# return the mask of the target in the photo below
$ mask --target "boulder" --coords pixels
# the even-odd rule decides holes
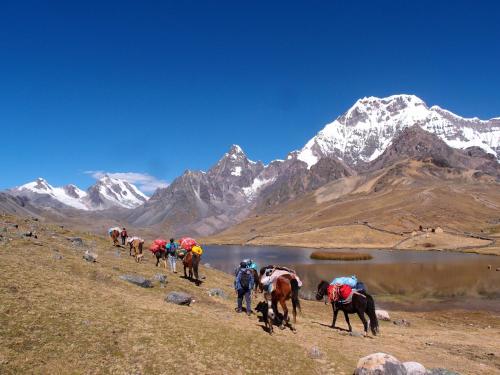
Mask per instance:
[[[61,254],[57,253],[56,252],[53,256],[53,259],[58,260],[62,260],[63,258],[63,256]]]
[[[315,359],[320,359],[323,355],[319,348],[317,346],[313,346],[309,351],[309,357]]]
[[[226,293],[221,289],[219,288],[213,288],[208,291],[209,296],[213,296],[220,297],[226,299],[227,297]]]
[[[386,310],[382,310],[376,309],[376,315],[378,320],[386,321],[390,321],[391,319],[389,314]]]
[[[68,239],[73,245],[78,246],[83,246],[84,244],[83,239],[79,237],[69,237]]]
[[[407,375],[426,375],[427,371],[425,367],[421,364],[417,362],[409,361],[411,362],[404,362],[403,365],[407,371]]]
[[[123,280],[131,283],[144,288],[152,288],[153,286],[151,280],[149,280],[141,276],[135,275],[123,275],[119,278]]]
[[[208,263],[203,264],[203,266],[207,268],[212,268],[210,264]]]
[[[427,371],[427,375],[461,375],[457,372],[452,371],[442,368],[432,368],[434,369],[430,369]]]
[[[86,251],[84,255],[83,254],[83,259],[84,259],[89,262],[93,262],[92,263],[97,261],[97,255],[89,252],[90,251]]]
[[[188,294],[183,292],[177,292],[173,291],[175,292],[171,292],[166,295],[165,300],[166,302],[175,304],[180,305],[185,305],[189,306],[190,305],[192,301],[192,297]]]
[[[404,319],[398,319],[393,321],[393,324],[398,326],[409,327],[411,325],[410,322]]]
[[[163,274],[158,273],[154,275],[154,280],[158,281],[159,283],[163,285],[167,283],[167,276]]]
[[[388,354],[384,353],[374,353],[360,359],[354,372],[354,375],[406,375],[406,370],[402,363],[394,357]]]

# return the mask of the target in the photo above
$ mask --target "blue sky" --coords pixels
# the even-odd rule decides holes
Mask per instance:
[[[0,151],[0,190],[43,176],[54,186],[72,182],[86,189],[94,180],[86,170],[154,175],[150,182],[170,181],[187,169],[208,169],[234,143],[240,144],[250,158],[267,162],[300,147],[326,124],[346,110],[360,97],[410,93],[419,96],[430,105],[436,104],[465,116],[487,118],[500,116],[500,3],[493,1],[329,1],[244,1],[11,1],[2,3],[0,11],[0,128],[2,136]]]

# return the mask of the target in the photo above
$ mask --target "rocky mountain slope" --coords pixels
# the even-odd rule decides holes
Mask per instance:
[[[397,247],[410,238],[410,233],[422,227],[439,227],[454,233],[497,231],[500,218],[500,165],[492,156],[474,148],[463,150],[453,149],[438,137],[416,126],[404,130],[380,156],[369,164],[365,172],[340,178],[296,199],[273,206],[262,207],[240,223],[212,237],[208,241],[215,243],[236,243],[313,246],[322,247]],[[442,246],[454,247],[473,246],[490,246],[493,242],[473,243],[459,236],[440,239]],[[410,246],[423,246],[422,242],[416,243]],[[434,247],[439,244],[429,241]]]
[[[148,197],[141,192],[134,185],[122,180],[110,177],[106,175],[100,179],[85,192],[74,185],[67,185],[63,187],[53,187],[47,181],[42,178],[38,178],[37,180],[12,189],[8,193],[13,196],[21,197],[35,207],[55,209],[67,209],[69,208],[88,211],[99,210],[103,210],[114,207],[133,208],[138,206],[147,201]]]

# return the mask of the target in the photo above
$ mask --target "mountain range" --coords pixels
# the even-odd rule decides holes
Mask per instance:
[[[434,167],[459,171],[469,170],[478,178],[484,175],[490,176],[495,184],[499,181],[500,135],[500,119],[496,118],[486,121],[475,118],[463,118],[437,106],[428,107],[421,99],[412,95],[396,95],[385,98],[368,97],[358,100],[352,107],[308,141],[302,149],[290,152],[284,160],[275,160],[266,165],[249,159],[240,147],[234,144],[208,172],[187,170],[167,187],[158,189],[149,199],[132,184],[106,176],[84,192],[72,184],[56,189],[42,179],[8,191],[13,197],[21,198],[31,206],[55,209],[65,208],[89,211],[104,210],[116,207],[127,208],[118,212],[109,212],[136,227],[156,227],[177,234],[210,235],[237,224],[254,214],[271,210],[298,199],[334,181],[341,180],[347,181],[383,170],[404,160],[417,160],[423,163],[431,163]]]

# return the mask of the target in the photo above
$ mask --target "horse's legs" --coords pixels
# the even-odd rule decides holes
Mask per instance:
[[[285,324],[287,325],[291,324],[289,322],[288,312],[288,308],[287,308],[285,299],[280,299],[280,301],[279,301],[284,313],[283,320],[281,323],[280,328],[283,329],[285,328]]]
[[[333,314],[333,318],[331,328],[335,328],[338,312],[340,310],[336,309],[335,310],[335,306],[333,302],[332,304]]]
[[[357,314],[362,322],[364,327],[364,335],[367,336],[367,334],[368,324],[363,312],[359,310],[358,309]]]
[[[344,312],[345,319],[348,325],[349,332],[352,332],[352,326],[351,326],[348,314],[346,311],[342,311]]]

